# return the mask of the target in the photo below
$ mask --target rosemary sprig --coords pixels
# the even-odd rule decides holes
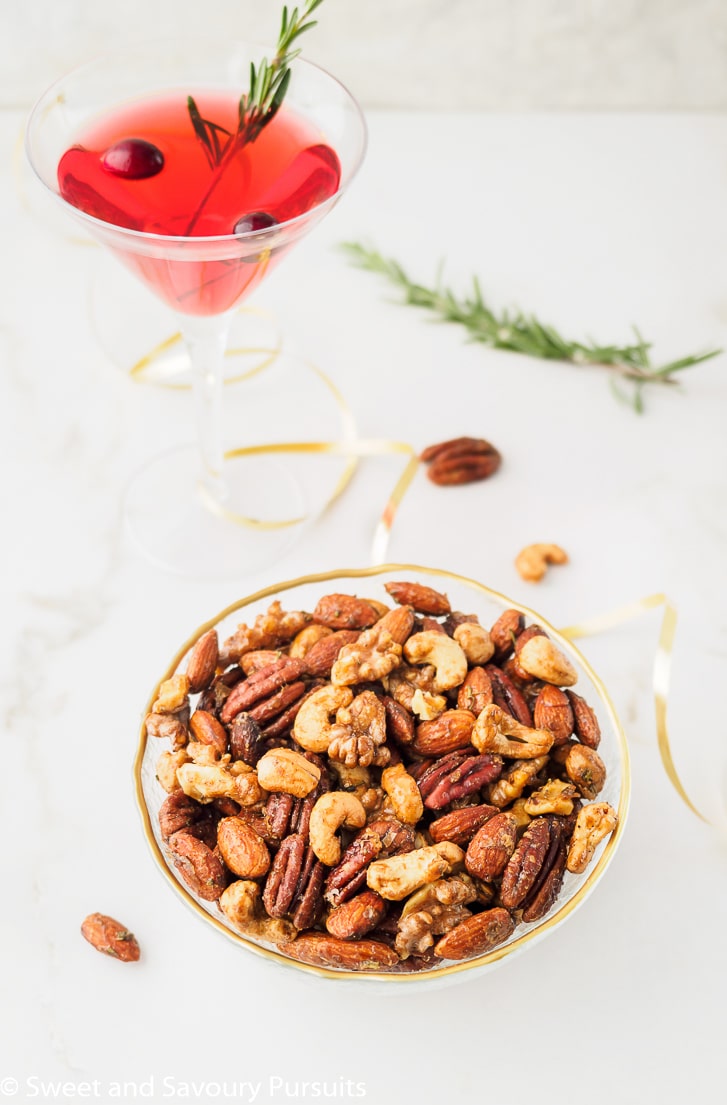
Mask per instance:
[[[307,0],[302,11],[295,7],[289,12],[287,5],[283,7],[282,20],[275,54],[272,60],[263,59],[257,67],[251,62],[249,91],[241,96],[238,106],[238,123],[234,133],[203,117],[192,95],[187,97],[187,106],[193,129],[215,174],[207,191],[185,230],[186,236],[191,233],[226,168],[236,153],[247,144],[255,141],[261,132],[273,119],[282,105],[291,79],[290,64],[301,53],[300,49],[292,49],[293,44],[302,34],[316,25],[316,21],[308,18],[324,0]]]
[[[652,365],[650,357],[651,343],[646,342],[634,326],[635,342],[630,345],[600,345],[591,341],[585,343],[566,339],[553,327],[517,309],[496,314],[485,302],[478,279],[474,276],[472,293],[459,298],[439,281],[431,288],[413,282],[397,262],[357,243],[344,243],[343,248],[354,265],[383,276],[403,290],[404,302],[430,310],[442,321],[459,323],[465,327],[471,340],[497,348],[548,360],[560,360],[580,366],[604,367],[612,371],[611,387],[615,395],[639,413],[643,412],[643,388],[648,384],[675,385],[675,374],[721,354],[721,349],[684,357],[657,368]],[[623,381],[632,389],[628,394],[620,385]]]
[[[290,82],[292,61],[301,53],[300,49],[292,49],[293,44],[302,34],[316,25],[309,17],[324,0],[307,0],[302,13],[296,6],[290,11],[284,5],[276,52],[271,62],[264,58],[257,67],[251,62],[249,91],[241,96],[238,107],[238,124],[234,134],[214,122],[203,118],[193,97],[188,95],[187,104],[192,126],[213,168],[219,166],[229,155],[248,143],[253,142],[276,115],[284,99]],[[226,141],[220,142],[220,135],[226,136]]]

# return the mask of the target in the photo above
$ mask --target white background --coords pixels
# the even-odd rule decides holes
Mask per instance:
[[[454,327],[430,327],[414,310],[397,307],[374,277],[349,269],[332,247],[347,237],[375,242],[427,282],[441,257],[457,288],[476,270],[495,305],[522,304],[573,334],[625,342],[634,320],[655,344],[656,361],[727,341],[727,125],[721,115],[370,113],[371,149],[360,178],[336,212],[274,273],[255,299],[282,319],[288,340],[337,380],[363,434],[426,444],[461,432],[487,436],[503,451],[503,470],[489,483],[442,493],[418,477],[396,520],[389,555],[466,573],[537,608],[563,626],[657,591],[667,591],[681,613],[669,714],[675,758],[690,795],[717,827],[703,826],[670,788],[656,752],[650,677],[659,623],[657,611],[582,646],[611,690],[631,743],[634,777],[632,811],[622,847],[597,894],[546,942],[488,976],[442,990],[382,998],[273,970],[207,929],[163,884],[147,851],[133,803],[130,771],[141,711],[152,683],[190,630],[239,595],[302,572],[366,563],[375,521],[400,469],[396,458],[365,462],[345,499],[270,571],[230,581],[183,582],[149,567],[126,541],[118,520],[121,489],[141,460],[190,436],[189,397],[136,386],[113,369],[94,337],[88,303],[91,282],[103,289],[101,260],[32,193],[17,153],[24,112],[7,108],[0,117],[0,173],[3,539],[2,543],[3,875],[1,1075],[19,1082],[18,1100],[30,1099],[27,1077],[80,1081],[155,1080],[155,1100],[164,1100],[162,1080],[348,1079],[365,1082],[368,1101],[388,1105],[404,1099],[500,1105],[681,1102],[718,1096],[723,1073],[726,884],[724,723],[726,503],[725,358],[685,374],[683,392],[649,394],[643,418],[614,402],[602,372],[527,360],[466,345]],[[97,5],[89,25],[70,4],[15,12],[9,86],[23,103],[41,70],[48,79],[122,16]],[[78,936],[80,921],[93,909],[119,916],[141,939],[143,962],[129,967],[97,956]],[[519,547],[533,540],[557,540],[572,561],[536,589],[519,581],[511,562]],[[711,74],[721,6],[690,4],[714,20],[690,74]],[[229,442],[248,433],[240,397],[229,404]],[[608,5],[659,14],[665,27],[686,4]],[[392,38],[379,37],[382,73]],[[28,49],[30,24],[38,30],[37,51]],[[699,103],[722,106],[722,91]]]
[[[727,6],[720,0],[326,0],[319,12],[320,23],[305,47],[311,57],[334,70],[368,107],[447,108],[568,108],[724,109],[727,105]],[[273,40],[282,4],[275,0],[124,0],[37,0],[27,5],[7,0],[0,6],[0,104],[25,105],[62,72],[121,40],[186,31]]]

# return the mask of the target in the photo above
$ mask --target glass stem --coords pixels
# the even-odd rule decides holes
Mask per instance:
[[[198,446],[200,453],[202,488],[215,502],[223,503],[228,493],[224,477],[224,456],[222,422],[222,397],[224,356],[232,317],[231,313],[217,316],[180,316],[180,326],[190,357],[191,362]]]

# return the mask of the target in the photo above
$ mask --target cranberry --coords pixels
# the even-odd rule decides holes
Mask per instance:
[[[268,213],[263,211],[255,211],[246,214],[239,219],[234,227],[234,234],[245,234],[253,232],[272,228],[278,224],[278,220]]]
[[[108,148],[103,155],[102,160],[103,167],[112,174],[133,179],[142,179],[151,177],[159,173],[164,165],[164,157],[160,149],[146,140],[135,138],[130,138],[119,141]]]

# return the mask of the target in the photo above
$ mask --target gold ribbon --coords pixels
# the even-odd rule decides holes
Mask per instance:
[[[348,487],[360,459],[374,456],[401,455],[407,457],[407,462],[388,498],[374,532],[371,551],[371,563],[377,565],[386,562],[388,544],[396,514],[416,474],[419,460],[414,448],[405,442],[382,439],[363,439],[358,437],[353,415],[338,388],[324,372],[310,361],[304,361],[307,368],[316,374],[333,396],[340,413],[343,426],[343,436],[339,441],[279,442],[235,448],[225,452],[225,461],[268,454],[297,454],[339,456],[348,459],[345,468],[322,509],[322,513],[330,509]],[[675,791],[692,813],[705,823],[711,824],[690,799],[676,768],[668,734],[667,715],[673,649],[677,620],[676,608],[664,593],[656,593],[599,616],[561,629],[563,636],[571,640],[593,636],[623,625],[653,608],[664,607],[653,669],[653,685],[658,750],[665,772]],[[234,523],[259,530],[271,530],[301,524],[307,516],[275,521],[262,521],[232,512],[219,503],[201,486],[200,491],[209,510]],[[266,358],[252,369],[228,379],[229,383],[241,382],[271,366],[281,351],[277,349],[232,349],[230,355],[258,352],[267,354]],[[134,380],[143,380],[144,374],[156,357],[182,338],[177,333],[158,346],[132,368],[131,375]],[[168,387],[190,387],[171,383],[163,383]]]
[[[653,670],[653,690],[655,705],[657,743],[663,767],[669,780],[679,796],[689,809],[706,824],[712,824],[690,799],[680,778],[674,761],[668,733],[667,714],[673,650],[677,621],[676,608],[664,593],[656,593],[595,618],[562,629],[561,634],[571,640],[592,636],[621,625],[656,607],[664,607]]]

